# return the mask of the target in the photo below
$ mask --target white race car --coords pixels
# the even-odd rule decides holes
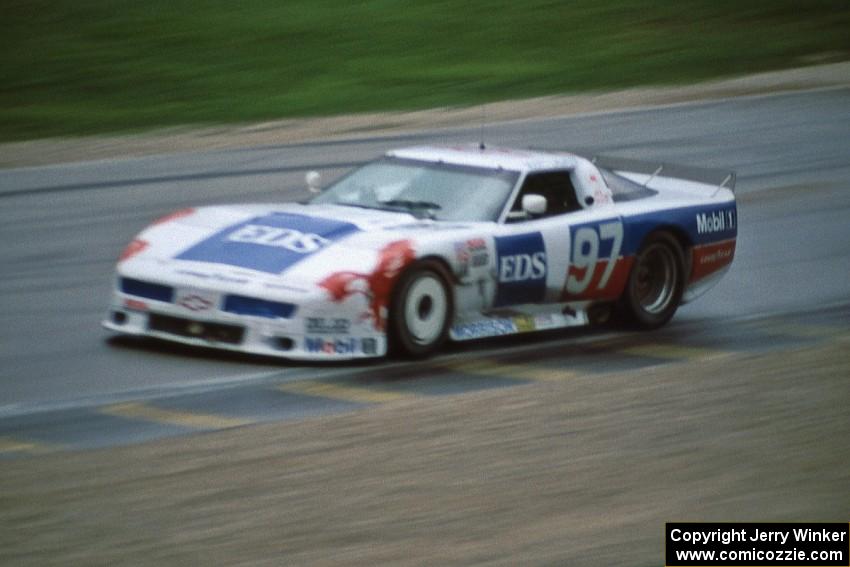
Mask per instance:
[[[194,345],[297,359],[339,359],[382,356],[389,351],[415,356],[430,354],[449,338],[456,341],[583,325],[604,319],[613,309],[641,328],[665,325],[680,305],[706,292],[729,268],[736,250],[735,174],[602,159],[593,161],[568,153],[468,146],[397,149],[341,178],[306,204],[209,206],[178,211],[145,228],[122,252],[105,328],[120,333],[149,336]],[[315,172],[307,180],[315,186]]]

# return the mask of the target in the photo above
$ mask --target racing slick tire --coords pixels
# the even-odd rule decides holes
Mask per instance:
[[[621,304],[621,311],[632,325],[644,329],[653,329],[663,326],[672,318],[680,303],[685,286],[685,263],[681,244],[668,232],[656,232],[647,237],[637,254],[626,285]]]
[[[432,354],[446,341],[453,316],[454,305],[447,278],[441,265],[434,261],[425,260],[414,264],[401,275],[395,287],[390,308],[388,324],[390,352],[417,358],[421,358]]]

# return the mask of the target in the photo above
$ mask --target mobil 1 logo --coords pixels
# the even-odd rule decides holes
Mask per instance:
[[[730,231],[735,231],[736,227],[736,211],[733,207],[732,209],[704,211],[695,214],[696,227],[699,235]]]
[[[541,302],[545,298],[547,271],[547,258],[543,238],[539,232],[500,237],[495,238],[497,257],[497,291],[494,306],[516,305]]]

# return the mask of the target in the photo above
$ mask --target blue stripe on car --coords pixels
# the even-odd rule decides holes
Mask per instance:
[[[709,205],[703,205],[663,211],[656,211],[642,214],[623,216],[623,222],[625,235],[622,256],[636,255],[640,245],[648,234],[657,229],[665,227],[676,227],[686,234],[692,245],[701,245],[731,239],[737,237],[737,217],[736,204],[732,202]]]
[[[251,219],[226,228],[177,255],[175,259],[230,265],[278,275],[298,262],[331,244],[359,230],[353,223],[289,213],[278,212]]]

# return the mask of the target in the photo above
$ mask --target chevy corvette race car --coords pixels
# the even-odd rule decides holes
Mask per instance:
[[[680,304],[694,299],[714,285],[730,267],[736,248],[737,216],[733,174],[621,160],[589,159],[566,153],[469,146],[417,147],[392,151],[345,176],[304,204],[210,206],[181,210],[153,223],[130,242],[120,257],[110,310],[102,325],[118,333],[148,336],[195,345],[297,359],[339,359],[380,356],[392,351],[420,357],[431,353],[448,339],[458,341],[588,324],[605,318],[613,309],[639,327],[656,328],[668,322]]]

